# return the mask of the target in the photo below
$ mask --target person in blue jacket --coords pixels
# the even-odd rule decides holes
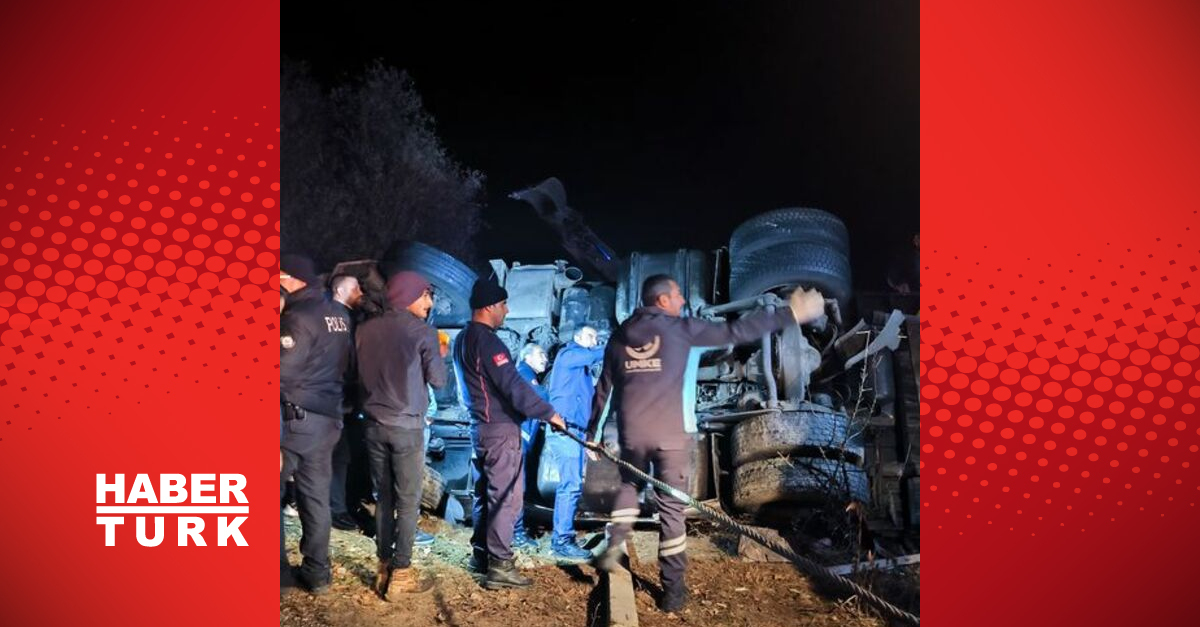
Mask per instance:
[[[588,425],[595,386],[591,368],[602,361],[605,349],[597,347],[598,339],[596,329],[585,325],[575,333],[573,339],[559,351],[549,377],[550,402],[563,418],[571,432],[582,438]],[[559,478],[555,497],[551,551],[558,559],[583,562],[592,558],[591,553],[578,545],[574,523],[575,513],[581,496],[584,464],[583,449],[566,435],[558,433],[548,433],[546,440],[548,458],[557,467]]]

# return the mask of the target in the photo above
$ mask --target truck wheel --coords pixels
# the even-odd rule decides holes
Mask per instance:
[[[738,467],[734,470],[732,501],[737,509],[748,512],[754,512],[768,505],[790,504],[799,505],[819,505],[831,502],[841,502],[856,500],[866,503],[869,499],[867,478],[863,470],[845,462],[812,458],[798,459],[777,458],[749,463]]]
[[[784,208],[761,214],[743,223],[733,232],[730,242],[730,254],[735,257],[782,243],[799,242],[832,248],[846,254],[849,248],[849,235],[844,223],[834,215],[823,210],[810,208]]]
[[[731,255],[730,286],[731,297],[735,300],[754,297],[777,288],[798,285],[808,288],[815,287],[827,297],[838,300],[844,311],[851,293],[851,272],[849,260],[842,252],[830,247],[799,243],[783,243],[739,255]]]
[[[780,457],[796,456],[820,458],[841,459],[857,463],[863,459],[863,447],[860,434],[852,432],[847,417],[841,414],[825,411],[802,410],[794,412],[770,413],[746,419],[734,426],[731,447],[734,467]]]
[[[431,513],[436,513],[441,506],[445,494],[444,481],[440,473],[425,464],[422,485],[420,508]]]
[[[389,247],[380,265],[385,276],[389,277],[397,272],[405,270],[418,272],[435,287],[435,300],[430,319],[435,326],[464,326],[470,318],[469,296],[478,275],[454,257],[431,246],[417,242],[400,242]]]

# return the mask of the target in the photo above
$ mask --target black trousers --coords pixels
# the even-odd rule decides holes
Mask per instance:
[[[370,472],[366,454],[365,441],[366,420],[351,416],[345,419],[342,433],[332,453],[332,478],[330,490],[330,508],[333,515],[355,512],[360,501],[369,496],[372,489]]]
[[[376,510],[377,532],[376,538],[377,556],[381,561],[390,561],[394,568],[406,568],[410,566],[414,539],[420,507],[424,460],[424,429],[404,429],[372,423],[366,429],[366,446],[371,472],[378,491]]]
[[[514,423],[512,429],[472,429],[473,448],[472,465],[474,483],[472,547],[476,550],[486,550],[491,560],[509,560],[514,556],[511,547],[515,521],[523,506],[523,448],[518,425]]]
[[[331,521],[329,505],[329,490],[331,479],[331,455],[342,429],[342,419],[308,412],[306,419],[285,421],[281,447],[284,454],[284,463],[280,479],[281,501],[288,476],[294,477],[302,529],[300,548],[303,558],[299,574],[308,584],[315,585],[329,582],[331,578],[329,555],[329,544]],[[280,511],[280,563],[287,561],[284,543],[283,515]]]

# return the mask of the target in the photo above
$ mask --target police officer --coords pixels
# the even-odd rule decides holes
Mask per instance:
[[[362,472],[365,465],[361,426],[355,409],[346,413],[343,429],[332,455],[332,475],[330,491],[330,507],[333,527],[340,530],[355,530],[358,526],[348,507],[347,499],[349,491],[350,502],[357,503],[363,492],[362,484],[369,481]],[[354,320],[354,312],[364,296],[358,279],[352,275],[338,274],[329,280],[332,301],[344,307],[347,318]],[[355,394],[357,386],[352,383],[346,386],[346,402],[350,409],[356,407]],[[348,490],[348,484],[352,484],[353,488]]]
[[[509,351],[494,331],[502,325],[508,311],[506,291],[494,282],[481,279],[475,283],[469,301],[473,312],[471,321],[455,339],[453,357],[459,390],[472,418],[474,494],[472,549],[472,568],[477,571],[486,569],[485,588],[492,589],[528,587],[533,582],[519,573],[514,564],[511,542],[517,510],[523,506],[521,423],[527,416],[548,422],[556,428],[564,428],[563,420],[518,373]]]
[[[362,323],[357,336],[358,362],[368,423],[366,439],[372,477],[378,490],[376,543],[378,562],[375,589],[384,599],[393,600],[392,594],[428,590],[428,582],[421,582],[411,561],[420,504],[425,455],[424,444],[425,419],[429,403],[428,387],[441,388],[446,384],[447,373],[436,330],[425,322],[433,305],[431,287],[417,272],[402,271],[388,280],[389,312]]]
[[[281,258],[280,286],[288,291],[287,308],[281,318],[280,390],[284,421],[282,448],[284,457],[280,483],[281,493],[288,477],[293,476],[296,484],[302,529],[300,548],[303,558],[298,574],[301,582],[315,594],[327,592],[331,579],[328,550],[330,531],[329,489],[331,480],[331,454],[342,428],[343,385],[353,357],[353,339],[350,320],[344,307],[326,298],[317,282],[318,278],[311,260],[301,255],[287,254]],[[288,571],[281,512],[280,557],[282,570]]]
[[[654,275],[645,280],[641,294],[642,304],[611,338],[606,350],[603,370],[593,401],[587,436],[594,443],[608,403],[617,416],[618,436],[622,459],[643,471],[652,464],[658,479],[686,493],[689,477],[691,434],[695,433],[694,390],[685,389],[686,372],[697,366],[699,353],[691,350],[695,347],[715,347],[752,342],[790,325],[807,323],[824,315],[824,300],[817,291],[794,290],[789,305],[772,312],[756,312],[728,324],[680,317],[685,301],[676,282],[668,275]],[[686,601],[686,537],[684,503],[660,491],[656,494],[660,519],[659,559],[663,590],[659,607],[671,613],[682,609]],[[625,540],[639,512],[637,501],[640,481],[623,469],[621,486],[614,502],[609,546],[596,564],[602,569],[611,569],[621,554]]]
[[[528,343],[519,351],[520,360],[517,366],[517,371],[521,378],[529,383],[543,400],[549,400],[548,390],[538,381],[538,376],[545,372],[548,362],[548,357],[544,349],[536,343]],[[537,547],[536,541],[529,537],[524,522],[524,505],[517,512],[511,548],[528,549]],[[521,425],[522,450],[525,461],[522,468],[528,468],[528,455],[542,423],[534,418],[526,418]],[[523,476],[520,483],[526,484]]]
[[[575,333],[573,339],[558,352],[549,379],[550,400],[553,406],[563,417],[568,429],[578,437],[583,437],[588,423],[594,391],[594,383],[590,368],[602,360],[605,351],[597,346],[597,331],[589,326],[583,326]],[[559,479],[555,494],[551,551],[559,559],[574,561],[582,561],[592,558],[591,553],[578,545],[574,524],[576,509],[581,496],[584,462],[583,449],[564,434],[550,433],[546,439],[548,458],[557,467]]]

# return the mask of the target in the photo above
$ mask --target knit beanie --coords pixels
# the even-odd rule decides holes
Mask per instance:
[[[419,298],[424,291],[430,288],[428,281],[418,273],[411,271],[401,271],[392,276],[387,282],[387,297],[390,304],[397,309],[405,309]]]
[[[508,299],[508,294],[506,290],[495,282],[487,279],[480,279],[475,282],[470,296],[469,305],[474,310],[482,309]]]

